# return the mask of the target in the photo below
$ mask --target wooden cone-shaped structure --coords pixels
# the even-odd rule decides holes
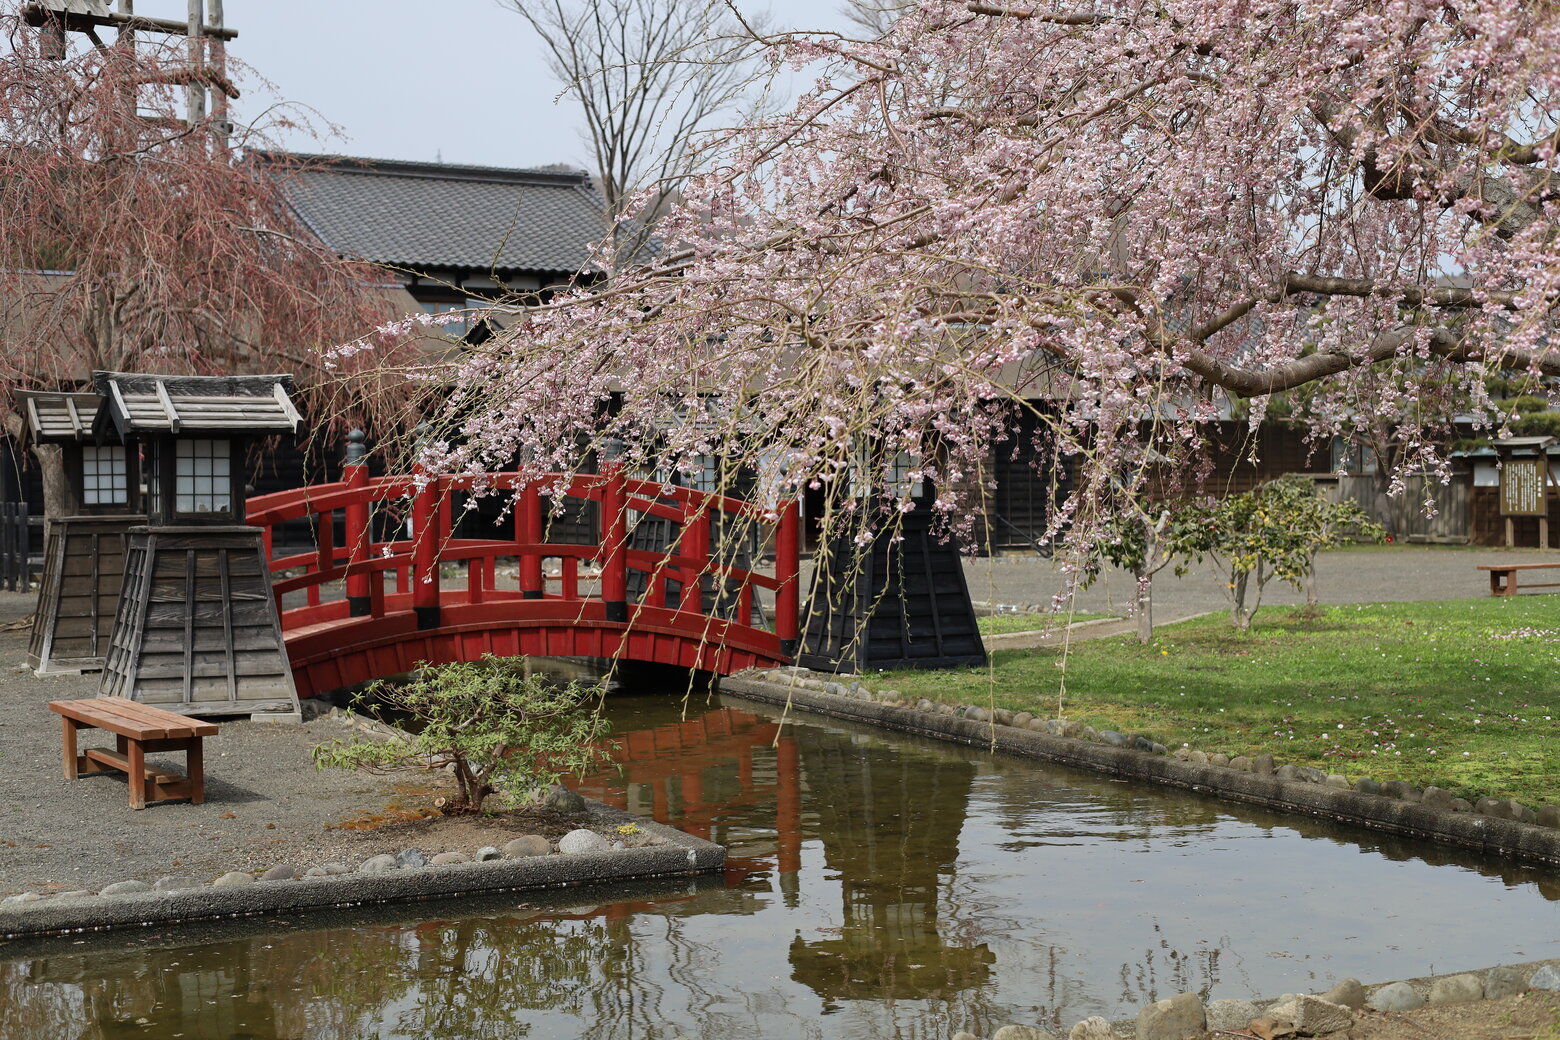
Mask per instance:
[[[123,592],[101,687],[103,696],[121,696],[186,714],[245,714],[298,711],[298,702],[280,628],[259,529],[244,526],[139,527],[130,532]]]
[[[123,589],[100,691],[188,714],[297,713],[299,706],[272,587],[263,530],[245,525],[244,489],[237,477],[247,437],[297,430],[302,421],[287,394],[290,376],[182,377],[95,373],[104,404],[98,419],[98,430],[142,443],[147,467],[147,522],[129,532]]]
[[[65,514],[47,520],[42,571],[27,660],[37,674],[72,673],[102,669],[119,601],[127,532],[146,521],[139,511],[139,471],[134,446],[93,444],[92,430],[100,399],[96,393],[53,393],[21,391],[16,394],[30,443],[56,444],[63,454]]]
[[[986,657],[957,547],[933,533],[931,510],[922,504],[904,516],[897,531],[881,530],[864,550],[849,536],[838,537],[818,559],[809,602],[804,612],[806,623],[798,663],[810,669],[851,674],[875,669],[944,668],[985,665]]]

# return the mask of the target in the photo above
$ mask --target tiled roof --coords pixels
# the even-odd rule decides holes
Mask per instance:
[[[259,161],[299,166],[287,172],[284,186],[295,212],[320,239],[339,254],[415,270],[447,268],[481,271],[573,274],[587,263],[591,244],[603,237],[602,203],[585,172],[566,169],[510,169],[340,157],[260,153]]]

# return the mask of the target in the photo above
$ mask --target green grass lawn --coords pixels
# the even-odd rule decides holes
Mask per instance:
[[[1021,614],[1002,614],[977,617],[977,627],[982,635],[992,635],[1051,630],[1059,631],[1070,624],[1114,616],[1098,613],[1073,612],[1075,613]]]
[[[1264,609],[1249,633],[1237,633],[1222,614],[1161,628],[1155,644],[1143,648],[1130,636],[1072,643],[1063,668],[1062,649],[995,651],[990,669],[883,673],[869,683],[877,689],[899,689],[906,697],[998,706],[1051,718],[1061,713],[1092,726],[1144,734],[1173,748],[1183,745],[1232,755],[1271,752],[1282,761],[1311,765],[1355,779],[1361,776],[1437,784],[1470,796],[1511,796],[1535,806],[1560,799],[1560,596],[1527,596],[1456,601]]]

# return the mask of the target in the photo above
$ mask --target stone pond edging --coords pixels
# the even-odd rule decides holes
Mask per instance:
[[[987,747],[1018,756],[1043,759],[1112,776],[1154,783],[1280,811],[1330,819],[1389,833],[1464,847],[1524,862],[1560,865],[1560,828],[1533,824],[1482,812],[1458,811],[1449,797],[1445,808],[1393,796],[1410,794],[1409,785],[1384,783],[1375,794],[1298,777],[1301,771],[1291,766],[1275,768],[1270,756],[1259,756],[1271,773],[1219,765],[1179,760],[1145,739],[1125,737],[1121,746],[959,716],[950,705],[940,710],[928,700],[913,706],[892,702],[898,695],[879,694],[892,700],[872,700],[864,689],[835,681],[832,676],[795,669],[777,669],[723,678],[719,687],[722,693],[958,743]],[[1492,808],[1516,814],[1504,800]]]
[[[1145,1006],[1135,1018],[1111,1022],[1095,1017],[1076,1024],[1064,1037],[1068,1040],[1175,1040],[1212,1033],[1250,1036],[1248,1029],[1258,1018],[1292,1026],[1302,1036],[1346,1035],[1360,1011],[1393,1013],[1504,998],[1535,991],[1560,992],[1560,959],[1550,959],[1367,985],[1348,977],[1321,994],[1286,994],[1274,999],[1204,999],[1187,992]],[[1052,1040],[1054,1035],[1038,1027],[1004,1026],[993,1034],[992,1040]],[[972,1034],[956,1034],[953,1040],[980,1040]],[[1275,1029],[1273,1035],[1293,1035]]]
[[[597,818],[608,823],[634,824],[660,844],[618,850],[542,855],[402,868],[373,873],[358,872],[226,886],[207,884],[167,891],[128,892],[117,895],[50,896],[33,901],[0,903],[0,938],[7,939],[109,930],[172,923],[188,923],[283,911],[302,911],[490,893],[568,888],[602,882],[686,876],[716,872],[724,868],[726,853],[722,846],[598,803],[590,804]]]

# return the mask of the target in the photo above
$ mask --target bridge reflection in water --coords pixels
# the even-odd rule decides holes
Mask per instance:
[[[728,707],[689,719],[628,733],[620,739],[619,772],[604,772],[578,782],[583,794],[727,845],[729,883],[775,869],[779,890],[790,906],[797,905],[803,841],[821,844],[824,868],[841,883],[841,924],[824,928],[816,938],[797,933],[790,943],[791,976],[822,997],[827,1012],[843,1001],[944,999],[986,982],[995,957],[985,943],[950,940],[940,908],[958,856],[958,822],[967,804],[975,772],[973,764],[960,757],[929,760],[870,743],[846,743],[809,725],[786,724]],[[751,819],[736,823],[740,809],[773,803],[775,816],[772,835],[753,834]],[[829,795],[813,799],[805,820],[801,809],[804,789]]]
[[[597,1040],[752,1037],[943,1040],[964,1028],[987,1035],[1006,1021],[1066,1024],[1093,1013],[1120,1014],[1178,991],[1246,995],[1317,989],[1343,974],[1404,977],[1544,956],[1560,933],[1560,886],[1551,876],[1447,850],[1130,786],[975,751],[806,718],[785,721],[727,705],[679,704],[665,696],[608,698],[624,753],[623,768],[582,779],[587,794],[726,844],[732,855],[722,878],[356,911],[338,917],[260,918],[205,931],[134,932],[84,943],[82,936],[9,949],[0,963],[0,1037],[11,1040],[207,1037],[295,1040],[591,1038]]]

